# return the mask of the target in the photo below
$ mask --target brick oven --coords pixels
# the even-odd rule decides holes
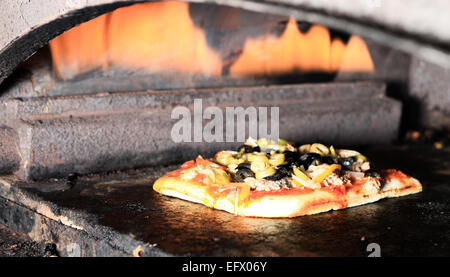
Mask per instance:
[[[425,4],[421,1],[343,0],[223,1],[219,0],[177,1],[135,1],[93,0],[39,1],[5,0],[0,15],[0,139],[0,222],[40,243],[54,244],[60,256],[179,256],[359,256],[367,254],[365,238],[384,245],[386,255],[448,255],[448,179],[450,162],[445,140],[439,144],[412,144],[402,139],[427,135],[416,130],[434,129],[447,134],[450,128],[450,38],[448,10],[450,4],[443,0]],[[424,192],[399,202],[393,200],[307,218],[279,220],[240,218],[153,193],[152,183],[161,175],[198,154],[209,156],[221,149],[236,148],[242,135],[228,129],[227,122],[223,122],[224,136],[205,142],[200,129],[195,129],[183,140],[174,140],[172,134],[177,118],[173,112],[176,107],[184,107],[192,115],[200,114],[202,127],[211,120],[201,112],[211,106],[225,111],[227,107],[278,108],[278,114],[269,113],[267,121],[279,120],[279,137],[300,143],[317,142],[363,148],[379,165],[401,169],[423,180]],[[319,229],[324,238],[333,238],[331,244],[313,245],[310,232]],[[401,239],[388,230],[395,228],[397,232],[428,227],[424,232],[410,232]],[[408,250],[402,249],[401,244],[420,241]],[[356,231],[350,239],[345,230],[349,225]],[[250,118],[243,119],[248,136]],[[275,132],[274,125],[267,132]]]

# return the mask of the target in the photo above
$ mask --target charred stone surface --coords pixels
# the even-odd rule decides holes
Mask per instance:
[[[270,219],[237,217],[231,214],[174,198],[163,196],[153,191],[152,184],[161,175],[178,167],[176,166],[160,167],[101,175],[79,176],[74,186],[68,186],[65,180],[50,180],[43,182],[23,182],[6,177],[1,177],[0,192],[2,203],[1,223],[7,219],[11,228],[25,232],[36,240],[56,244],[59,253],[64,256],[70,254],[65,249],[73,249],[73,243],[81,246],[80,256],[99,255],[109,256],[134,254],[157,256],[163,255],[224,256],[369,256],[367,246],[371,243],[380,244],[382,256],[447,256],[450,252],[450,190],[448,179],[450,168],[450,149],[435,150],[427,146],[379,146],[360,149],[380,168],[397,168],[419,179],[424,187],[424,191],[418,194],[399,198],[387,199],[371,204],[338,211],[289,219]]]
[[[42,245],[33,241],[28,237],[22,233],[19,233],[12,230],[5,225],[0,224],[0,257],[40,257],[45,256]]]

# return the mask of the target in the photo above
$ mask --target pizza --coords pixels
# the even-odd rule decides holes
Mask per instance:
[[[266,139],[257,140],[250,138],[235,151],[220,151],[211,159],[206,159],[201,156],[186,162],[178,169],[159,178],[153,185],[154,190],[164,195],[202,204],[209,207],[229,212],[239,216],[264,217],[294,217],[313,214],[371,203],[383,198],[404,196],[422,191],[422,185],[418,180],[394,169],[381,170],[375,169],[367,158],[356,150],[338,149],[318,143],[308,144],[297,147],[284,140],[275,141]]]

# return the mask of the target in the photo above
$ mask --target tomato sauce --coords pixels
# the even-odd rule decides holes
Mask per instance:
[[[198,156],[196,160],[196,165],[218,169],[226,170],[226,168],[218,164],[208,160],[204,159],[200,156]]]
[[[339,185],[341,186],[330,186],[321,188],[321,190],[327,191],[332,193],[337,196],[336,197],[340,198],[341,197],[345,197],[346,193],[346,187],[343,185]]]
[[[208,176],[204,174],[200,173],[199,173],[191,180],[197,182],[203,185],[208,185],[208,183],[205,183],[205,180],[208,180]]]
[[[385,179],[389,180],[391,179],[395,179],[404,184],[406,184],[405,180],[409,179],[409,177],[407,175],[400,171],[393,169],[388,169],[383,171],[383,175]]]
[[[194,160],[189,160],[191,161],[188,161],[184,163],[181,165],[181,169],[186,169],[196,166],[196,164]]]
[[[173,171],[169,173],[168,174],[169,177],[179,177],[182,172],[183,171],[196,166],[200,166],[212,168],[217,169],[221,169],[226,170],[226,168],[218,164],[208,160],[204,159],[200,156],[198,156],[195,161],[193,160],[188,161],[182,164],[180,169]],[[199,181],[197,180],[193,179],[195,180],[193,181]],[[201,178],[203,177],[199,177],[197,178]]]

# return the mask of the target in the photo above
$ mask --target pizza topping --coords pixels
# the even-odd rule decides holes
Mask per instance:
[[[265,169],[270,166],[268,157],[264,154],[260,153],[258,154],[254,153],[256,154],[249,154],[248,156],[248,160],[251,164],[251,166],[250,167],[253,172],[256,173]]]
[[[354,157],[341,158],[341,157],[337,159],[338,162],[344,169],[349,170],[352,165],[356,160]]]
[[[329,164],[334,164],[336,163],[334,158],[330,156],[323,156],[320,158],[320,162],[322,163]]]
[[[192,169],[193,168],[185,170],[180,173],[180,178],[184,180],[190,180],[194,178],[195,178],[198,173],[195,169],[196,168]]]
[[[237,156],[239,153],[235,151],[221,151],[216,154],[215,159],[219,164],[226,166],[233,164],[239,165],[240,163],[245,162],[245,159],[243,157],[237,158]]]
[[[334,158],[338,157],[337,156],[336,150],[335,149],[333,145],[331,145],[329,149],[330,151],[330,156],[332,156]]]
[[[378,192],[379,191],[381,186],[380,181],[376,178],[368,177],[366,182],[364,183],[363,188],[364,191],[369,194]]]
[[[250,137],[246,140],[245,145],[248,145],[254,147],[259,147],[256,140],[251,137]]]
[[[222,183],[230,183],[231,179],[225,168],[211,161],[204,159],[199,155],[194,163],[194,161],[190,161],[183,164],[180,172],[179,173],[180,178],[184,180],[192,180],[203,184]]]
[[[360,172],[364,172],[370,170],[370,163],[368,162],[364,162],[356,161],[358,162],[354,162],[349,168],[352,170],[350,171]]]
[[[243,183],[241,184],[239,184],[238,188],[237,186],[238,191],[237,202],[235,206],[236,207],[237,207],[246,199],[250,196],[250,193],[251,189],[249,184]]]
[[[321,187],[322,186],[318,183],[313,182],[313,180],[312,179],[308,177],[308,175],[298,168],[293,168],[293,173],[295,174],[291,176],[292,178],[291,182],[293,183],[294,187],[305,187],[313,189],[317,189]]]
[[[288,142],[286,140],[280,139],[278,141],[270,140],[263,138],[256,140],[250,137],[245,143],[247,146],[255,148],[259,148],[259,151],[262,152],[270,153],[272,151],[276,151],[283,152],[286,150],[295,151],[296,149]]]
[[[307,144],[303,145],[298,148],[299,152],[305,154],[305,153],[309,153],[310,151],[311,146],[310,144]]]
[[[365,177],[365,173],[363,172],[347,171],[345,171],[344,174],[344,176],[347,176],[349,178],[358,179],[363,178]]]
[[[330,152],[328,147],[322,144],[318,143],[313,143],[315,144],[312,144],[309,150],[310,153],[316,153],[322,156],[325,156],[329,154]]]
[[[370,177],[381,178],[381,174],[377,171],[372,169],[367,170],[365,173],[364,171],[364,175],[367,177]]]
[[[344,149],[341,149],[337,150],[337,153],[339,157],[343,158],[347,158],[354,157],[358,155],[362,155],[358,152],[353,150]]]
[[[239,153],[244,152],[242,153],[247,153],[260,152],[261,150],[259,146],[255,146],[255,147],[249,145],[243,144],[245,145],[240,146],[238,150]]]
[[[280,153],[273,153],[275,154],[271,154],[271,156],[269,160],[269,163],[273,166],[278,166],[284,163],[285,159],[285,158],[284,154]]]
[[[196,165],[195,161],[191,160],[189,161],[188,161],[184,163],[181,165],[181,169],[187,169],[192,167]]]
[[[293,170],[294,175],[299,178],[305,181],[310,181],[311,179],[300,169],[296,167],[294,167]]]
[[[210,184],[212,183],[210,177],[211,176],[209,176],[201,173],[197,173],[199,174],[196,174],[194,178],[192,178],[193,181],[198,182],[204,184]]]
[[[196,160],[196,164],[197,166],[208,167],[212,168],[226,170],[224,169],[227,169],[222,166],[218,165],[218,164],[208,160],[202,158],[202,156],[198,156]]]
[[[263,179],[258,179],[250,177],[245,179],[245,183],[249,184],[252,190],[259,191],[273,191],[278,190],[284,188],[289,188],[289,181],[288,183],[286,179],[284,179],[277,181],[271,181]]]
[[[234,175],[237,171],[237,169],[238,165],[234,164],[229,164],[227,168],[229,172],[233,173]]]
[[[256,178],[259,179],[263,179],[269,176],[271,176],[275,174],[276,173],[276,169],[273,167],[268,167],[264,169],[256,172],[255,175]]]
[[[245,167],[239,167],[238,165],[236,173],[235,172],[234,177],[235,181],[240,182],[244,182],[245,179],[249,177],[255,177],[255,176],[254,172],[250,169]]]
[[[335,172],[336,171],[341,169],[341,166],[337,164],[327,165],[329,164],[321,164],[323,165],[315,166],[311,165],[308,171],[308,172],[314,182],[320,183],[331,174]]]
[[[271,181],[277,181],[291,176],[292,169],[286,164],[281,164],[283,165],[278,166],[276,170],[275,174],[265,177],[264,179]]]
[[[356,180],[371,175],[376,177],[375,173],[364,174],[370,171],[370,164],[365,156],[355,150],[341,149],[336,149],[332,146],[328,147],[320,143],[302,145],[297,149],[288,142],[281,139],[277,142],[263,138],[257,140],[250,138],[236,151],[219,151],[214,158],[217,163],[227,167],[226,169],[234,181],[241,182],[249,179],[252,184],[250,189],[269,190],[281,189],[280,182],[288,187],[306,187],[315,189],[325,186],[339,186],[349,182],[349,179]],[[215,163],[201,159],[197,164],[204,164]]]
[[[302,165],[303,165],[305,169],[310,169],[308,168],[312,165],[316,166],[320,164],[321,157],[320,154],[314,153],[309,153],[302,155],[299,160]]]
[[[343,179],[337,174],[334,172],[329,175],[322,181],[323,185],[327,187],[330,186],[339,186],[344,184],[345,183]]]
[[[319,175],[324,172],[329,168],[329,165],[327,164],[323,164],[319,165],[312,165],[308,168],[306,172],[308,176],[309,177],[313,180]]]

